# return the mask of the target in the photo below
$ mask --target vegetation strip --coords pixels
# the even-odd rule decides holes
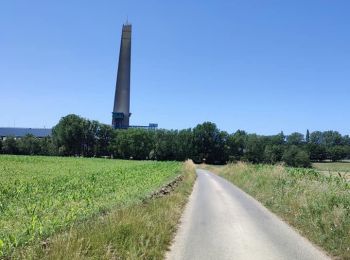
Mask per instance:
[[[206,167],[238,186],[261,202],[268,208],[295,227],[306,237],[323,248],[333,256],[340,259],[350,259],[350,183],[339,177],[329,177],[319,173],[312,169],[289,168],[281,166],[261,165],[253,165],[242,163],[238,163],[220,167],[211,166]]]
[[[13,254],[13,258],[30,259],[84,259],[88,258],[99,259],[162,259],[171,242],[184,207],[191,192],[195,177],[195,169],[192,163],[186,162],[182,170],[182,182],[176,181],[177,185],[171,193],[167,193],[167,196],[163,196],[147,200],[142,203],[137,203],[121,209],[114,210],[109,213],[78,224],[71,227],[68,231],[57,234],[53,236],[43,245],[36,244],[17,251]]]
[[[312,162],[320,162],[325,160],[338,161],[350,158],[350,135],[341,135],[338,131],[311,132],[307,131],[305,135],[298,133],[293,133],[286,135],[282,132],[276,135],[266,136],[250,133],[240,130],[230,134],[217,128],[214,123],[206,122],[198,125],[192,129],[174,130],[159,129],[155,131],[135,128],[123,129],[114,129],[108,125],[102,124],[94,120],[90,120],[71,114],[62,118],[52,130],[52,136],[41,139],[30,135],[17,139],[8,135],[4,140],[0,140],[0,153],[6,154],[80,156],[89,157],[111,157],[121,159],[172,161],[183,161],[189,158],[198,163],[205,162],[211,164],[224,164],[228,162],[243,161],[254,163],[268,163],[273,164],[281,162],[293,167],[310,167]]]
[[[130,161],[123,161],[100,159],[74,158],[42,157],[10,156],[0,156],[0,252],[2,256],[9,255],[17,248],[37,243],[59,231],[68,229],[74,224],[108,212],[113,209],[118,209],[140,202],[164,185],[174,179],[181,173],[182,163],[174,162]]]

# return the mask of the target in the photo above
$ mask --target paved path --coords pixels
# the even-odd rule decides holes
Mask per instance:
[[[327,259],[327,256],[317,249],[308,241],[302,237],[286,224],[270,212],[254,199],[224,179],[204,170],[197,170],[198,177],[181,221],[179,229],[174,242],[166,258],[171,259],[201,260],[212,259],[279,259]]]

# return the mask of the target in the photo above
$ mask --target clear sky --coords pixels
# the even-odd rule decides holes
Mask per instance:
[[[145,124],[157,122],[161,128],[174,129],[190,128],[205,121],[215,122],[220,129],[232,132],[240,129],[261,134],[290,133],[294,131],[305,132],[307,128],[311,130],[337,130],[344,134],[350,134],[349,106],[350,100],[350,1],[311,0],[269,1],[257,0],[155,1],[151,0],[129,1],[93,1],[3,0],[0,5],[0,126],[35,127],[53,127],[61,117],[71,113],[110,124],[114,96],[121,27],[127,17],[133,26],[131,92],[131,124]]]

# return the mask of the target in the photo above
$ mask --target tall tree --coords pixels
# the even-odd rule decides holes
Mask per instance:
[[[111,154],[110,147],[111,142],[113,138],[113,129],[111,126],[104,124],[99,124],[99,125],[96,138],[97,138],[96,143],[96,155],[101,156],[106,156]]]
[[[60,153],[64,155],[81,155],[83,154],[86,135],[86,130],[87,124],[85,119],[73,114],[71,114],[62,118],[57,125],[53,128],[52,133],[52,137],[54,141],[59,148]]]
[[[157,130],[155,134],[155,138],[154,157],[158,160],[175,160],[177,156],[176,157],[177,149],[177,131],[175,131],[171,130],[171,131],[161,129],[163,130]]]
[[[303,134],[295,132],[293,133],[288,136],[287,137],[287,144],[290,145],[294,145],[298,146],[303,144],[304,138]]]
[[[183,161],[184,160],[191,158],[194,152],[193,149],[193,137],[192,130],[190,129],[183,129],[185,130],[180,130],[178,133],[176,143],[177,141],[177,146],[176,144],[177,150],[177,155],[176,153],[177,160]]]
[[[306,143],[309,143],[310,141],[310,133],[308,129],[307,128],[305,139]]]
[[[41,146],[40,148],[40,143],[39,139],[30,134],[27,135],[19,140],[18,143],[19,153],[27,155],[33,155],[40,154]]]
[[[267,163],[275,164],[276,163],[282,161],[282,159],[284,151],[284,147],[281,145],[268,145],[265,147],[264,154],[264,161]]]
[[[264,158],[264,155],[265,145],[262,138],[259,136],[255,134],[248,134],[246,138],[246,143],[244,156],[243,159],[253,163],[259,163],[263,162]]]
[[[3,153],[8,154],[18,154],[19,152],[18,146],[17,142],[15,138],[11,136],[8,136],[3,142],[3,149],[2,147]]]
[[[154,135],[153,131],[143,130],[145,129],[141,129],[129,128],[131,129],[116,130],[115,135],[112,141],[111,146],[111,150],[113,154],[116,158],[129,159],[137,159],[142,160],[149,159],[152,151],[154,147]]]
[[[317,144],[319,145],[324,144],[324,140],[322,132],[318,131],[315,131],[310,134],[310,142],[313,144]]]
[[[295,145],[290,145],[285,151],[283,155],[283,160],[287,165],[295,167],[310,167],[311,165],[308,153]]]
[[[310,143],[306,145],[309,152],[310,158],[310,160],[315,161],[322,161],[326,159],[327,159],[327,151],[326,146],[321,144]]]
[[[198,125],[193,129],[193,141],[195,154],[199,160],[204,160],[209,163],[224,163],[228,158],[228,153],[226,145],[226,140],[228,135],[224,133],[219,131],[219,130],[215,124],[210,122],[206,122]]]
[[[342,137],[340,133],[336,131],[325,131],[324,133],[323,131],[323,136],[324,144],[329,147],[332,146],[341,145],[342,141]]]
[[[58,149],[54,144],[52,138],[48,137],[46,137],[39,140],[40,150],[40,155],[58,155]]]
[[[243,157],[245,148],[245,145],[247,133],[245,131],[241,130],[237,130],[234,134],[232,134],[228,137],[227,142],[229,152],[230,160],[234,161],[239,160]]]
[[[347,154],[347,152],[345,148],[343,146],[337,145],[338,146],[333,146],[328,148],[327,150],[328,158],[329,159],[334,162],[341,160],[346,158]]]

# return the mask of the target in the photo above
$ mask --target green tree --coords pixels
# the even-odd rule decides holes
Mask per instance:
[[[57,148],[53,142],[52,138],[48,137],[46,137],[39,140],[40,151],[40,155],[44,155],[49,156],[58,155],[58,150]]]
[[[283,156],[284,148],[282,145],[267,145],[266,147],[265,145],[264,156],[264,161],[268,163],[274,164],[281,161]]]
[[[225,163],[228,159],[228,153],[226,143],[228,135],[224,132],[220,132],[214,123],[209,122],[205,122],[196,126],[193,130],[193,142],[195,155],[199,160],[204,160],[208,163]]]
[[[265,142],[268,144],[281,146],[285,144],[285,140],[286,138],[283,132],[281,131],[279,134],[275,135],[269,136],[267,141]]]
[[[194,153],[193,148],[193,134],[191,129],[183,129],[185,130],[180,130],[177,135],[176,145],[177,149],[176,156],[176,160],[183,161],[192,157],[193,153]]]
[[[288,166],[297,167],[310,167],[311,165],[309,154],[305,151],[298,147],[294,145],[292,145],[287,148],[286,149],[283,155],[283,160]]]
[[[229,135],[227,139],[228,152],[230,157],[230,160],[233,161],[239,160],[243,157],[245,149],[245,145],[247,134],[245,131],[241,130],[237,130],[234,134]]]
[[[103,156],[110,155],[111,153],[110,148],[111,142],[113,138],[113,129],[111,126],[104,124],[100,124],[98,129],[96,139],[97,137],[96,144],[96,154],[99,156]]]
[[[324,144],[329,147],[332,146],[341,145],[342,141],[342,137],[340,133],[336,131],[326,131],[322,133],[323,137]]]
[[[91,121],[89,120],[83,119],[83,125],[82,129],[83,133],[82,146],[82,155],[85,156],[91,156],[95,155],[97,142],[98,137],[97,137],[100,126],[99,122],[95,121],[96,120]]]
[[[155,159],[160,160],[175,160],[177,156],[176,157],[177,149],[177,131],[159,130],[157,130],[155,134],[155,146],[154,153]]]
[[[346,154],[346,159],[350,159],[350,145],[346,145],[345,147],[344,145],[344,150]]]
[[[312,144],[316,144],[321,145],[325,144],[324,141],[322,132],[318,131],[317,131],[310,133],[310,141]]]
[[[7,138],[3,141],[3,145],[2,149],[3,153],[8,154],[18,154],[19,152],[17,141],[14,137],[10,136],[9,137],[5,137]]]
[[[308,129],[307,128],[305,139],[306,143],[309,143],[310,141],[310,133]]]
[[[350,136],[348,135],[346,135],[342,137],[342,145],[346,146],[350,146]]]
[[[255,134],[248,134],[246,138],[244,155],[242,159],[254,163],[262,163],[264,160],[264,155],[265,145],[262,138],[259,136]]]
[[[309,152],[310,156],[310,160],[315,161],[322,161],[326,159],[327,159],[327,150],[325,146],[326,145],[311,143],[310,142],[307,146],[307,148]]]
[[[330,147],[327,149],[328,159],[332,160],[333,162],[341,160],[346,158],[347,154],[346,151],[343,146],[336,145],[338,146],[334,146]]]
[[[303,144],[304,138],[303,134],[295,132],[293,133],[288,136],[287,137],[287,143],[288,145],[292,145],[301,146]]]
[[[40,143],[39,139],[30,134],[29,134],[22,138],[18,141],[18,145],[19,153],[27,155],[38,155],[40,152]]]
[[[54,143],[58,146],[59,150],[62,155],[82,155],[85,148],[86,151],[85,142],[86,134],[86,130],[87,124],[85,119],[73,114],[71,114],[62,118],[57,125],[53,128],[52,132],[52,136]]]
[[[150,155],[153,149],[154,145],[154,132],[152,131],[141,129],[130,128],[130,129],[115,130],[115,135],[112,141],[111,148],[112,153],[116,158],[129,159],[134,159],[141,160],[150,159]]]

